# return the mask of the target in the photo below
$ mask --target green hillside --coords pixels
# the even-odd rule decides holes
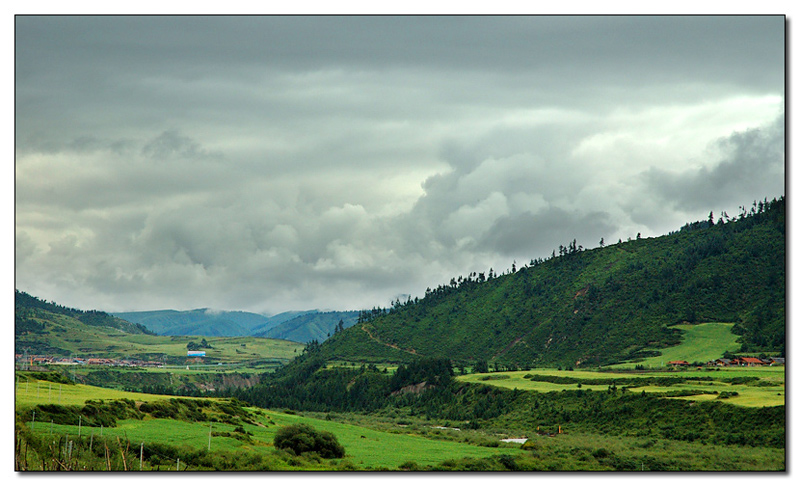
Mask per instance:
[[[43,315],[58,315],[72,318],[88,326],[103,327],[117,329],[129,334],[154,334],[143,326],[108,314],[104,312],[95,310],[86,311],[65,307],[52,302],[46,302],[25,292],[15,289],[15,335],[38,331],[41,327],[34,322],[37,317]]]
[[[342,312],[333,311],[329,312],[313,312],[301,315],[280,324],[269,330],[253,335],[306,343],[313,341],[323,342],[336,332],[337,327],[341,325],[345,329],[355,325],[359,315],[358,311],[346,311]]]
[[[356,326],[337,333],[322,345],[322,354],[328,359],[381,362],[407,362],[419,357],[447,357],[458,363],[470,364],[481,359],[516,366],[594,366],[657,356],[660,349],[680,344],[683,332],[677,325],[710,322],[731,322],[741,347],[730,352],[766,352],[776,355],[785,353],[785,200],[755,202],[752,209],[729,221],[703,221],[685,225],[680,231],[657,238],[636,239],[586,251],[573,240],[548,259],[536,259],[503,275],[476,273],[451,279],[450,283],[426,292],[424,298],[394,303],[392,310],[376,309],[362,313]]]

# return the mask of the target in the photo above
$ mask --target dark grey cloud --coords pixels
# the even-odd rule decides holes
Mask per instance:
[[[664,204],[688,211],[713,210],[721,206],[728,207],[742,205],[748,207],[753,200],[760,200],[772,194],[783,194],[785,187],[785,119],[782,113],[772,124],[735,133],[714,143],[713,147],[720,157],[715,164],[676,172],[653,168],[642,174],[652,194],[660,199]]]
[[[558,208],[537,214],[524,213],[514,217],[505,217],[496,221],[480,242],[485,249],[492,251],[498,251],[505,255],[536,255],[541,256],[543,248],[549,247],[555,250],[562,245],[566,247],[574,240],[583,246],[590,248],[598,246],[599,241],[606,235],[613,234],[617,229],[607,213],[599,211],[583,213],[570,213]]]
[[[637,235],[657,235],[704,216],[709,209],[731,211],[755,198],[776,197],[783,189],[784,18],[780,16],[620,17],[418,17],[80,17],[15,17],[16,284],[20,288],[67,305],[112,310],[206,307],[274,312],[317,307],[342,309],[386,305],[393,296],[419,293],[454,276],[545,256],[574,239],[585,247]]]

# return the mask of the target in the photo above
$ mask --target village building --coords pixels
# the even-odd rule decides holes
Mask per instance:
[[[743,358],[739,358],[739,362],[740,366],[762,366],[766,364],[758,358],[750,357],[741,357]]]
[[[683,360],[676,360],[674,361],[670,361],[666,364],[669,366],[689,366],[689,364],[687,361]]]

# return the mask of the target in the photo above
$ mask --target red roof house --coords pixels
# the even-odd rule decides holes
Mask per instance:
[[[690,364],[686,361],[682,360],[678,360],[674,361],[669,361],[667,364],[671,366],[687,366]]]
[[[765,364],[764,362],[757,358],[747,357],[741,357],[743,358],[739,358],[739,361],[742,365],[747,366],[760,366]]]

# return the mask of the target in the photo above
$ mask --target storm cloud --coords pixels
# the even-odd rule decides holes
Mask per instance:
[[[785,20],[782,16],[464,17],[258,17],[65,17],[17,16],[16,21],[16,288],[65,305],[114,311],[206,307],[273,313],[295,309],[355,309],[386,305],[399,295],[423,295],[424,289],[474,271],[502,270],[549,254],[574,239],[586,248],[635,236],[657,236],[709,215],[783,194],[785,183],[784,54]]]

